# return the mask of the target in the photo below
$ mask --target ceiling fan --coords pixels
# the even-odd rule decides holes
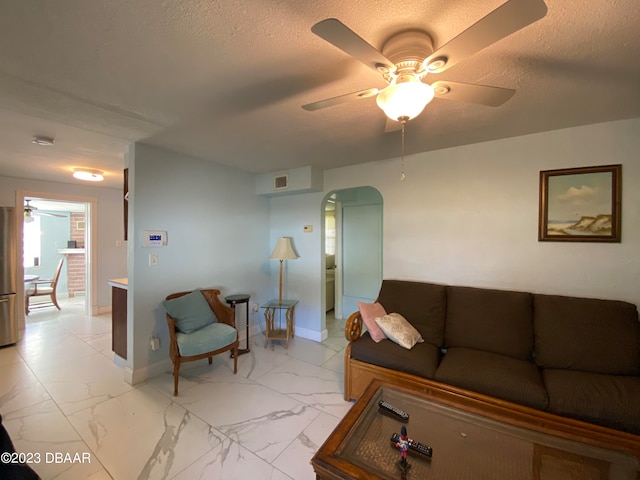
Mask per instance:
[[[409,120],[416,117],[434,97],[490,106],[500,106],[514,96],[515,90],[497,87],[448,81],[425,82],[427,76],[441,73],[467,57],[544,17],[548,9],[543,0],[509,0],[436,50],[430,35],[424,30],[411,30],[398,33],[389,39],[379,51],[337,19],[332,18],[321,21],[312,27],[312,32],[381,74],[388,85],[381,89],[371,88],[303,105],[303,109],[313,111],[362,98],[376,97],[378,105],[392,122],[388,121],[386,131],[396,130]]]
[[[66,215],[57,214],[45,212],[36,212],[38,208],[29,204],[31,200],[25,199],[26,204],[24,207],[24,220],[26,223],[30,223],[34,221],[33,215],[44,216],[49,216],[61,218],[67,218]]]

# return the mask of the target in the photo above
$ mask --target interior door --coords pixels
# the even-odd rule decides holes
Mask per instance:
[[[355,205],[344,205],[342,211],[342,314],[344,319],[357,310],[357,302],[371,302],[376,299],[382,280],[382,204],[357,204]]]

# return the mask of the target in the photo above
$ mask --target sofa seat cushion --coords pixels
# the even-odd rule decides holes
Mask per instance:
[[[534,321],[536,362],[541,368],[577,370],[587,372],[617,375],[640,375],[640,325],[636,306],[626,302],[618,301],[536,294],[534,298]]]
[[[606,375],[576,371],[555,369],[544,369],[543,374],[543,379],[549,395],[549,411],[556,414],[574,418],[640,435],[640,377]]]
[[[198,355],[223,348],[235,342],[237,338],[237,331],[229,325],[217,322],[206,326],[189,334],[177,332],[176,336],[179,352],[181,356],[191,356]]]
[[[351,343],[351,358],[367,363],[415,375],[424,378],[433,379],[440,357],[440,349],[429,343],[419,343],[409,350],[404,348],[388,339],[375,343],[366,331],[359,339]]]
[[[447,347],[462,347],[505,355],[524,360],[531,360],[533,350],[533,297],[530,293],[479,288],[450,286],[448,290],[445,341]]]
[[[442,382],[476,392],[538,409],[545,410],[548,405],[548,399],[539,369],[533,362],[517,359],[510,357],[482,351],[460,347],[450,347],[444,357],[435,373],[435,379]]]

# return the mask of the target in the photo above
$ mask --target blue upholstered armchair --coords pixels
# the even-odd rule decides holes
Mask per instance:
[[[234,374],[237,373],[237,363],[238,337],[235,325],[235,311],[221,303],[218,297],[220,291],[216,289],[203,289],[190,292],[180,292],[169,295],[163,303],[167,312],[166,316],[170,335],[170,355],[174,368],[174,396],[178,396],[178,385],[179,371],[181,363],[208,358],[210,365],[214,355],[230,350],[234,359]]]

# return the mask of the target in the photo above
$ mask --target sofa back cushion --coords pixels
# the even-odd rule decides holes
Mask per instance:
[[[533,348],[533,315],[532,294],[528,293],[467,287],[449,286],[447,290],[447,308],[445,342],[446,346],[470,348],[526,360],[531,359]]]
[[[377,300],[388,313],[400,313],[421,335],[425,342],[439,347],[443,346],[446,305],[446,287],[442,285],[427,283],[398,280],[388,280],[384,279]]]
[[[588,372],[619,375],[640,375],[640,325],[636,306],[628,302],[537,294],[534,298],[534,323],[536,363],[543,368],[568,369]]]

